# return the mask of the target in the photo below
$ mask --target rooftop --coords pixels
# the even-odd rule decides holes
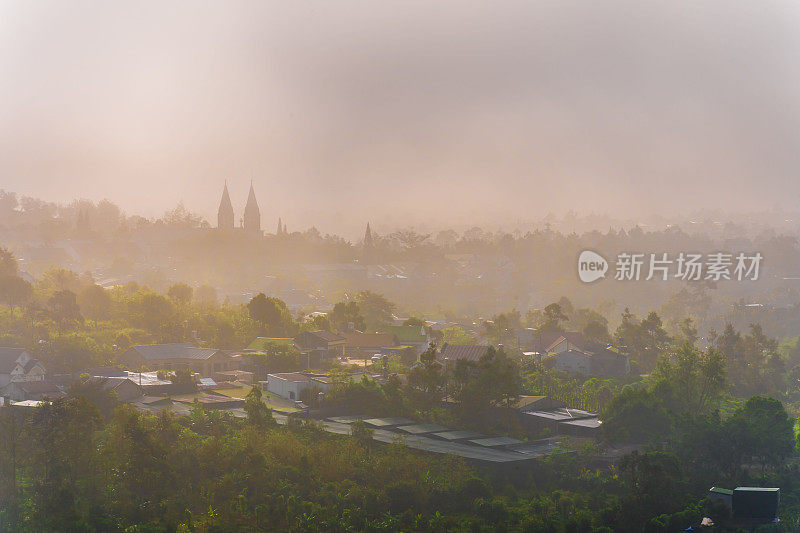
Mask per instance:
[[[561,421],[561,424],[590,428],[598,428],[602,425],[602,421],[595,417],[593,418],[584,418],[575,420]]]
[[[149,360],[172,359],[185,359],[204,360],[208,359],[220,351],[216,349],[196,347],[188,343],[171,343],[169,344],[160,344],[133,346],[131,349],[139,353],[145,359]]]
[[[434,433],[434,436],[441,438],[448,441],[465,440],[483,438],[486,436],[472,431],[464,430],[454,430],[452,431],[446,431],[442,432]]]
[[[268,374],[268,379],[272,377],[287,381],[294,382],[307,382],[312,380],[313,376],[296,372],[291,373],[282,373]]]
[[[55,384],[43,381],[22,381],[20,382],[13,382],[23,390],[30,394],[37,394],[60,393],[63,391]]]
[[[395,346],[397,344],[395,336],[389,333],[372,333],[352,332],[342,333],[347,345],[353,347],[374,348]]]
[[[490,447],[506,446],[522,444],[524,441],[508,437],[502,436],[500,437],[492,437],[480,439],[473,439],[468,441],[479,446]]]
[[[345,340],[345,338],[339,335],[329,331],[324,330],[308,331],[307,333],[315,336],[327,342],[340,342]]]
[[[575,420],[585,418],[597,418],[597,413],[570,408],[558,408],[558,409],[531,411],[523,413],[526,415],[558,421],[564,421]]]
[[[414,421],[404,418],[372,418],[363,420],[365,424],[372,426],[379,427],[388,427],[408,425],[413,425]]]
[[[442,347],[439,358],[442,362],[446,359],[454,361],[457,360],[462,360],[477,361],[487,354],[490,346],[482,345],[453,345],[445,343]]]
[[[446,431],[448,428],[435,424],[419,424],[415,425],[400,426],[396,429],[412,434],[423,434],[441,432]]]

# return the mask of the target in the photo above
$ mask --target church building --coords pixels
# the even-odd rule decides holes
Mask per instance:
[[[241,220],[241,226],[246,233],[256,235],[262,235],[261,226],[261,216],[252,181],[251,184],[247,201],[245,206],[243,218]],[[218,221],[217,228],[220,230],[230,231],[234,229],[234,222],[235,218],[233,208],[228,191],[227,182],[225,183],[218,211]]]

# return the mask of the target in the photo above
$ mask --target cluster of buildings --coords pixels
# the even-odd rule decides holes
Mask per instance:
[[[265,351],[269,343],[294,346],[300,353],[302,362],[309,368],[319,367],[325,360],[340,360],[347,359],[368,360],[376,355],[387,356],[396,355],[408,363],[413,362],[420,354],[426,350],[433,340],[425,327],[405,326],[388,326],[380,333],[366,333],[354,330],[336,333],[324,330],[304,331],[293,338],[280,338],[258,337],[244,350],[242,357]]]
[[[586,341],[581,333],[568,331],[560,332],[540,332],[531,328],[527,328],[517,333],[518,344],[522,348],[524,355],[557,370],[587,376],[595,376],[618,377],[630,373],[630,359],[628,355],[620,353],[615,347],[609,344],[599,344]]]
[[[304,331],[292,338],[257,337],[243,352],[198,347],[186,342],[132,346],[119,356],[118,363],[122,368],[86,369],[90,379],[105,389],[113,390],[120,401],[133,401],[138,397],[180,393],[172,382],[157,378],[165,374],[182,372],[202,376],[198,385],[212,387],[216,382],[239,381],[252,384],[259,380],[266,390],[289,401],[299,401],[306,390],[324,394],[332,385],[329,374],[311,370],[324,367],[326,361],[368,362],[384,360],[386,356],[399,356],[406,364],[413,364],[432,342],[429,329],[424,327],[392,325],[374,334],[354,330],[337,332],[321,330]],[[624,375],[630,371],[629,359],[609,346],[589,349],[579,332],[536,334],[529,339],[524,354],[559,370],[586,375]],[[55,376],[48,381],[44,366],[24,350],[17,348],[0,348],[0,396],[10,401],[35,401],[63,396],[74,376]],[[602,424],[597,414],[569,407],[562,402],[540,396],[522,396],[514,407],[520,425],[532,434],[572,435],[582,437],[594,437]],[[280,372],[259,375],[260,368],[252,361],[255,356],[269,352],[270,343],[295,348],[300,354],[300,365],[306,371]],[[458,345],[445,343],[437,351],[437,361],[447,369],[460,360],[477,362],[489,352],[489,344]]]

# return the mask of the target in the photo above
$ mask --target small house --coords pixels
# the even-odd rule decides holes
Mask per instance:
[[[212,376],[215,372],[232,369],[233,363],[229,355],[221,350],[210,348],[200,348],[188,343],[170,343],[149,345],[133,346],[120,356],[119,361],[130,369],[136,371],[143,367],[149,370],[164,370],[172,372],[180,370],[188,370],[206,376]]]
[[[43,366],[25,350],[20,348],[4,347],[0,347],[0,387],[3,387],[12,382],[23,381],[40,381],[44,380],[45,374],[45,370]]]
[[[269,374],[267,382],[267,390],[284,398],[295,401],[300,400],[300,395],[304,390],[316,387],[322,392],[327,392],[330,387],[329,381],[323,377],[317,377],[308,374],[293,372],[295,373],[283,373]]]
[[[307,353],[315,359],[319,360],[340,358],[344,356],[345,352],[345,338],[337,334],[323,330],[318,330],[314,331],[304,331],[294,338],[294,345],[302,352]]]
[[[3,387],[0,395],[12,401],[39,400],[60,398],[65,396],[64,390],[52,383],[43,381],[13,381]]]
[[[130,402],[143,396],[142,388],[128,377],[114,376],[115,377],[99,376],[93,376],[90,382],[98,384],[105,390],[114,393],[118,401],[123,402]]]
[[[377,353],[381,353],[382,349],[399,345],[394,334],[388,333],[364,333],[357,331],[346,332],[341,335],[345,338],[345,355],[356,358],[367,358]]]

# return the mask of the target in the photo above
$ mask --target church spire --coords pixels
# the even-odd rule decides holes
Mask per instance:
[[[373,238],[369,222],[368,221],[366,228],[364,239],[364,247],[365,249],[372,248],[373,246]]]
[[[218,222],[217,229],[232,230],[234,227],[234,213],[227,186],[227,179],[225,183],[218,211]]]
[[[252,179],[247,201],[244,212],[243,223],[243,227],[246,232],[256,234],[261,234],[261,218],[260,211],[255,194]]]

